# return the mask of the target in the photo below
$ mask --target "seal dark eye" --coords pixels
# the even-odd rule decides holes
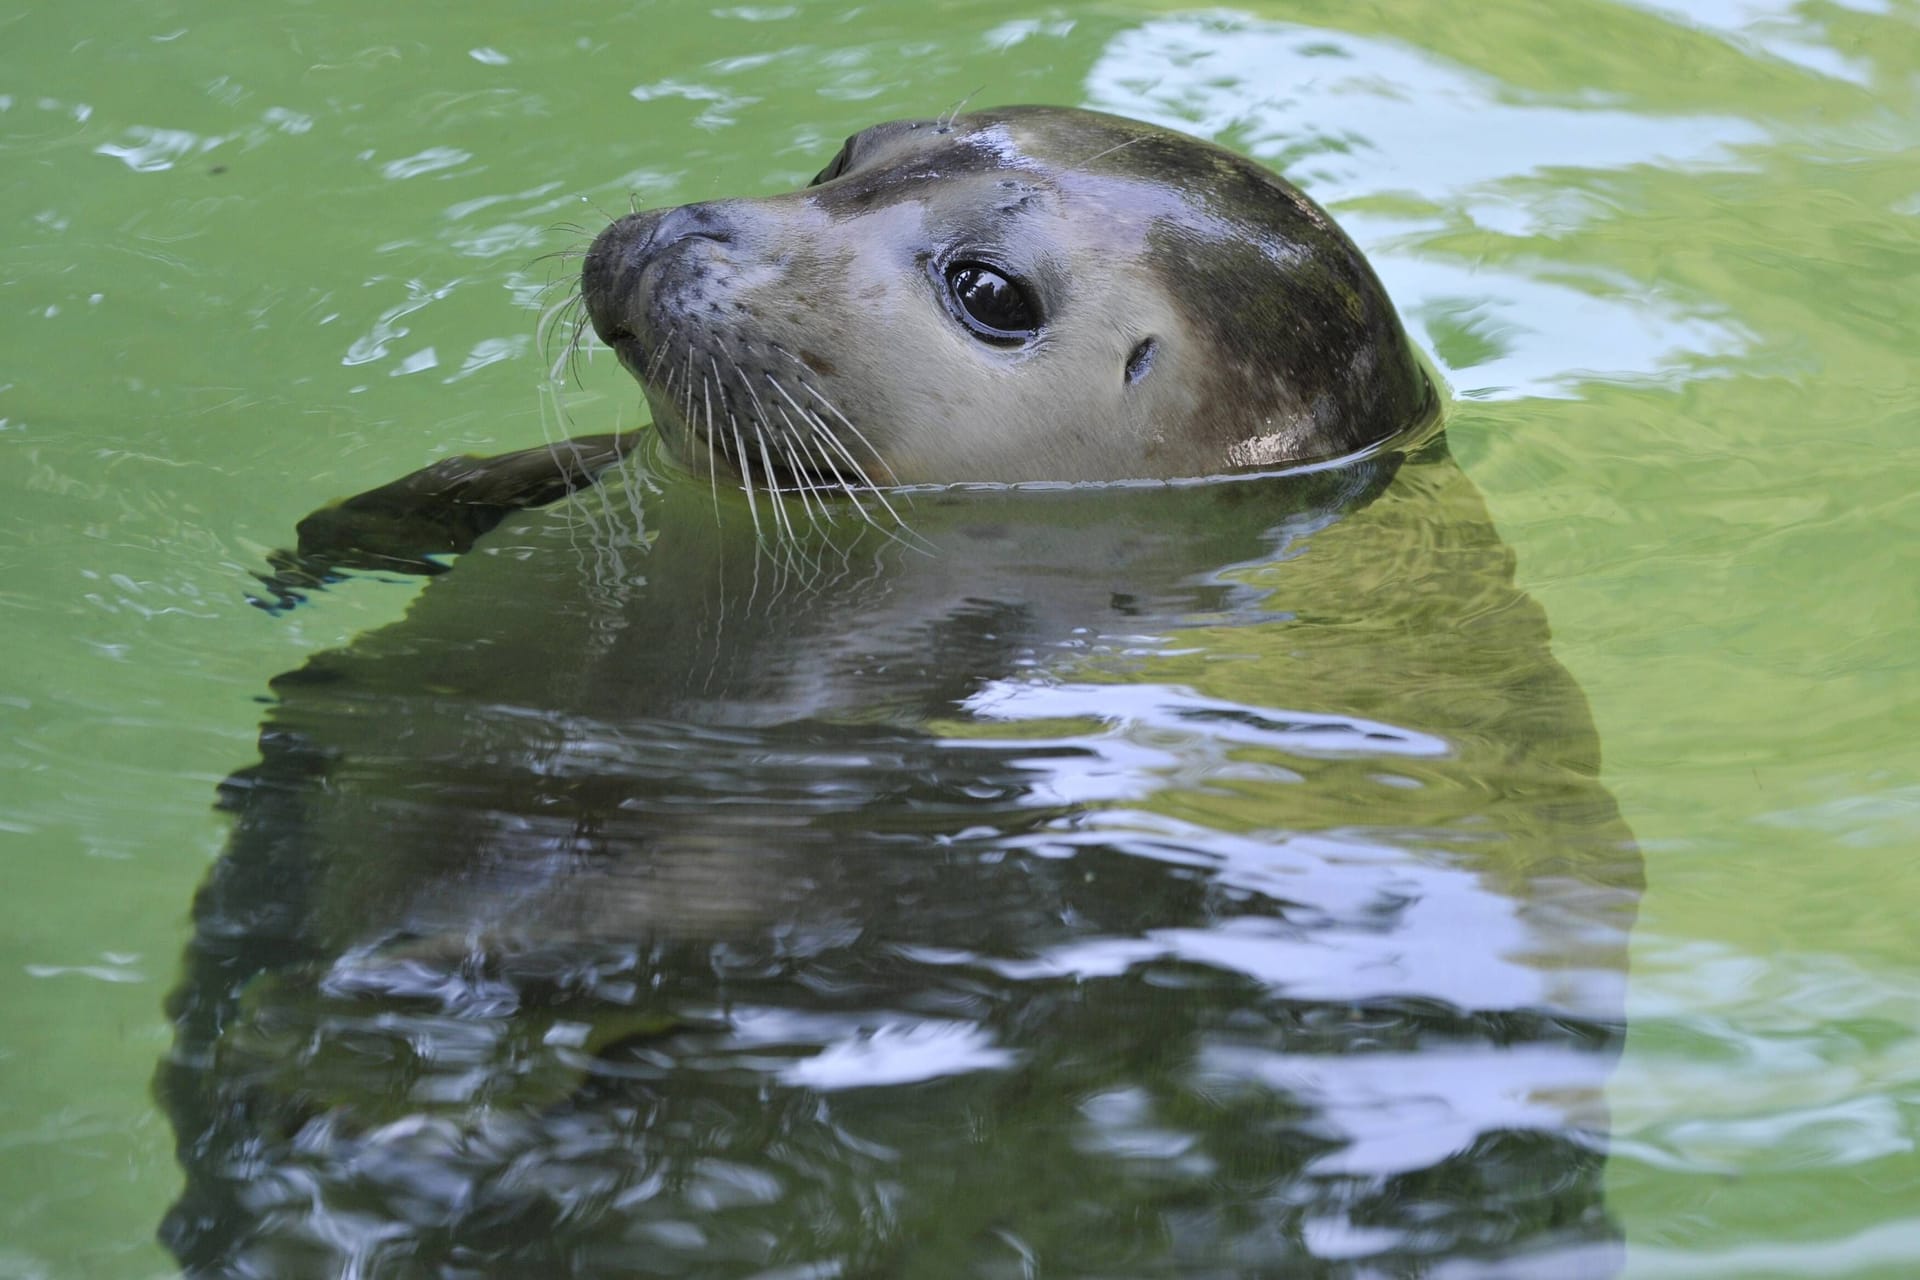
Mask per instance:
[[[994,268],[980,263],[963,261],[948,265],[945,275],[946,283],[961,316],[976,336],[995,342],[1019,342],[1031,338],[1040,325],[1037,311],[1021,286]]]
[[[1138,343],[1130,354],[1124,370],[1124,381],[1129,386],[1139,383],[1151,371],[1158,344],[1156,338],[1150,337]]]

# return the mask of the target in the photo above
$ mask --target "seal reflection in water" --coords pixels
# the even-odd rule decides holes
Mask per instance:
[[[432,553],[468,550],[397,622],[277,679],[258,759],[222,789],[234,835],[200,895],[161,1085],[187,1181],[162,1233],[190,1274],[282,1276],[1601,1275],[1617,1267],[1618,1237],[1601,1204],[1602,1083],[1617,1050],[1638,856],[1602,786],[1590,716],[1472,489],[1426,422],[1431,396],[1376,281],[1324,215],[1261,170],[1202,144],[1106,117],[1027,109],[862,133],[810,193],[624,218],[594,245],[582,284],[592,321],[646,387],[667,459],[613,470],[628,445],[609,437],[434,467],[310,517],[268,583],[279,606],[350,567],[437,569]],[[1194,475],[1359,450],[1337,464],[1203,484],[928,487],[928,480]]]

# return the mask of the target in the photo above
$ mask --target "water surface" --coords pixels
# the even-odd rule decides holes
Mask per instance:
[[[1920,1259],[1920,1031],[1911,846],[1920,822],[1914,667],[1916,137],[1920,18],[1910,4],[1645,6],[1565,2],[1487,7],[1268,5],[1198,11],[1156,7],[648,7],[558,18],[480,4],[453,16],[371,5],[35,7],[0,26],[0,212],[6,219],[0,434],[10,453],[0,625],[8,660],[0,826],[14,859],[0,978],[12,1016],[0,1045],[0,1275],[156,1275],[172,1266],[153,1233],[183,1189],[170,1121],[149,1095],[196,889],[230,840],[213,788],[252,760],[269,679],[400,619],[418,586],[361,581],[277,620],[245,605],[246,571],[310,508],[442,456],[636,423],[638,397],[609,360],[555,393],[534,336],[548,253],[626,205],[783,189],[811,175],[844,135],[881,117],[936,112],[961,99],[1082,103],[1182,125],[1281,166],[1352,229],[1452,388],[1451,453],[1598,725],[1601,794],[1618,801],[1642,862],[1620,1063],[1574,1083],[1605,1088],[1604,1113],[1520,1105],[1535,1094],[1417,1044],[1445,1107],[1492,1130],[1607,1137],[1604,1167],[1562,1162],[1598,1244],[1624,1240],[1625,1275],[1907,1275]],[[949,770],[997,781],[1006,866],[1047,872],[977,913],[938,893],[894,923],[957,933],[918,953],[897,933],[872,935],[932,993],[973,975],[970,997],[1036,1011],[1030,1030],[964,1003],[906,1009],[891,1032],[862,985],[797,1025],[737,1004],[725,1046],[691,1023],[628,1028],[718,1055],[781,1045],[787,1098],[838,1098],[889,1146],[915,1114],[1041,1117],[1036,1152],[1107,1172],[1087,1203],[1168,1207],[1186,1177],[1206,1229],[1112,1245],[1218,1247],[1247,1223],[1291,1223],[1289,1243],[1333,1260],[1406,1245],[1271,1202],[1325,1207],[1328,1183],[1471,1149],[1473,1134],[1414,1120],[1355,1100],[1410,1078],[1379,1045],[1380,1076],[1314,1070],[1314,1051],[1353,1051],[1354,1017],[1315,1043],[1278,1012],[1377,1001],[1354,949],[1320,967],[1268,922],[1372,900],[1419,869],[1397,936],[1421,945],[1389,985],[1429,1021],[1449,1009],[1546,1008],[1620,996],[1516,984],[1533,918],[1500,906],[1569,900],[1527,867],[1430,859],[1401,831],[1391,859],[1272,837],[1353,824],[1294,797],[1434,796],[1501,772],[1471,751],[1436,765],[1395,738],[1392,770],[1313,753],[1300,736],[1331,714],[1459,744],[1486,682],[1447,685],[1403,649],[1358,677],[1368,616],[1445,632],[1401,587],[1407,546],[1377,523],[1437,499],[1403,474],[1384,497],[1287,545],[1260,540],[1172,580],[1181,590],[1232,564],[1216,597],[1152,599],[1138,628],[1044,653],[1047,675],[836,722],[835,752],[913,721],[916,747],[981,738]],[[1221,1153],[1255,1107],[1323,1120],[1284,1177],[1237,1183]],[[981,1223],[962,1194],[942,1222],[958,1241],[1075,1240],[1037,1159],[1008,1191],[1043,1226]],[[996,1090],[1082,1048],[1093,1065],[1059,1069],[1027,1114]],[[1140,1023],[1193,1050],[1163,1066],[1127,1057]],[[1038,992],[1125,993],[1075,1019]],[[1107,940],[1090,953],[1017,911],[1073,907],[1051,925]],[[854,1079],[943,1108],[846,1101]],[[1375,688],[1390,716],[1336,703],[1333,689]],[[819,1137],[801,1105],[761,1115]],[[976,645],[963,669],[1021,669]],[[1045,823],[1098,814],[1071,840]],[[566,535],[559,515],[517,546]],[[657,740],[613,764],[644,771]],[[921,1056],[965,1069],[919,1078]],[[1326,615],[1297,606],[1340,586]],[[1213,1112],[1173,1105],[1201,1086]]]

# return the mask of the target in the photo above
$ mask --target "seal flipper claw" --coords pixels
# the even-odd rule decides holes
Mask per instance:
[[[448,458],[382,486],[319,509],[297,523],[297,549],[274,551],[267,559],[272,572],[254,574],[266,591],[248,596],[250,603],[276,614],[302,602],[308,593],[343,579],[349,570],[433,575],[450,567],[435,558],[465,553],[482,536],[514,512],[546,505],[594,485],[638,443],[639,435],[607,434],[578,438],[486,458],[464,455]]]

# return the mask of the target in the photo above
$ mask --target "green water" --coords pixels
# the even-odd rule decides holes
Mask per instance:
[[[634,424],[639,397],[605,358],[556,393],[536,341],[542,288],[566,268],[540,259],[625,207],[786,189],[814,174],[845,134],[881,118],[937,112],[960,100],[1072,102],[1177,123],[1278,164],[1354,232],[1454,393],[1448,434],[1594,709],[1610,788],[1644,850],[1646,887],[1633,933],[1627,1053],[1611,1077],[1607,1195],[1635,1276],[1906,1276],[1920,1269],[1920,877],[1920,681],[1916,680],[1920,271],[1920,8],[1902,3],[1553,4],[1282,4],[1199,10],[1117,5],[636,6],[590,14],[508,6],[49,4],[0,17],[0,446],[9,462],[0,532],[0,818],[9,870],[0,937],[0,1276],[146,1276],[171,1269],[152,1232],[180,1187],[169,1125],[148,1097],[193,892],[227,839],[212,788],[250,757],[268,678],[403,613],[413,587],[365,583],[275,620],[244,603],[245,572],[310,508],[442,456]]]

